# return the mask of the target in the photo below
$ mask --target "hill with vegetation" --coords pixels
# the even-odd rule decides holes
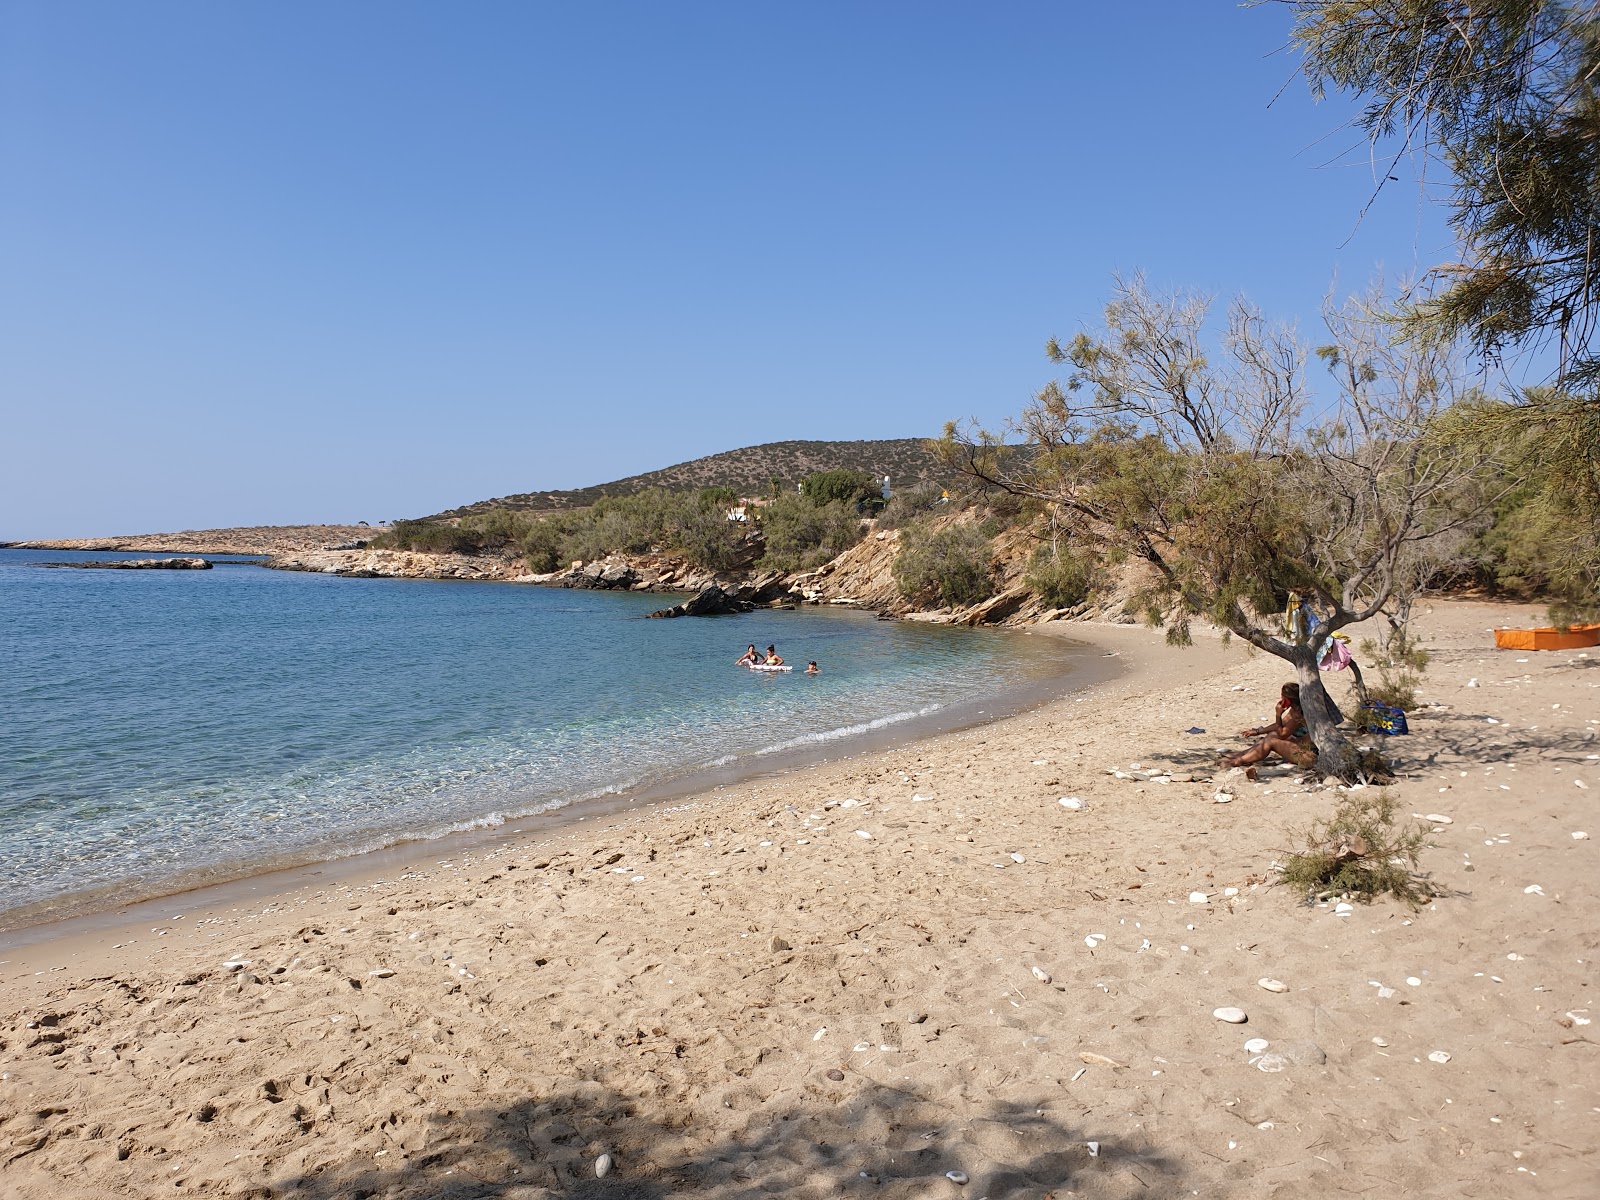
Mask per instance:
[[[556,512],[592,506],[602,499],[628,496],[653,489],[683,492],[725,487],[742,496],[770,496],[777,492],[793,492],[802,479],[820,472],[843,469],[890,477],[896,487],[919,482],[945,482],[951,473],[940,464],[924,438],[897,439],[841,441],[788,440],[723,452],[650,472],[580,489],[529,492],[480,501],[432,515],[428,520],[456,519],[501,509],[523,512]]]

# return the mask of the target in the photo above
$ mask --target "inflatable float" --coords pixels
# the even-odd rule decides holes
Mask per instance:
[[[1561,650],[1578,649],[1600,645],[1600,625],[1574,625],[1564,630],[1551,627],[1527,629],[1497,628],[1494,631],[1497,648],[1521,650]]]
[[[793,666],[785,665],[746,664],[747,668],[754,671],[773,672],[788,672],[793,670]]]

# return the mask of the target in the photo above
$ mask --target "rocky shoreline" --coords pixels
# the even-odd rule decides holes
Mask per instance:
[[[193,555],[273,555],[315,550],[364,546],[372,538],[385,531],[386,526],[344,525],[301,525],[244,527],[78,539],[65,539],[0,542],[0,549],[62,550],[92,552],[139,552]]]
[[[104,561],[54,562],[37,564],[49,568],[140,570],[212,570],[213,563],[204,558],[174,558]]]
[[[1023,582],[1024,546],[1006,547],[997,562],[997,588],[992,596],[969,606],[929,610],[915,608],[899,592],[892,571],[900,537],[897,530],[879,530],[820,568],[799,572],[745,570],[719,573],[696,569],[683,559],[667,554],[611,555],[550,573],[527,573],[521,561],[491,555],[445,554],[367,548],[307,550],[274,555],[263,564],[273,569],[328,574],[344,577],[491,581],[570,589],[686,593],[696,598],[653,613],[657,616],[713,615],[804,604],[852,607],[884,617],[943,624],[1020,626],[1063,620],[1098,620],[1132,624],[1137,618],[1125,610],[1126,588],[1098,602],[1060,608],[1043,604]]]

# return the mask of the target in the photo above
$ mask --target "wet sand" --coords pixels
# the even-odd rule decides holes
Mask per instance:
[[[1283,664],[1213,640],[1172,651],[1157,631],[1106,625],[1063,629],[1124,658],[1125,674],[1017,717],[532,835],[372,877],[310,878],[288,891],[175,911],[160,923],[105,927],[10,948],[0,968],[0,1190],[15,1197],[200,1194],[225,1196],[1007,1196],[1596,1195],[1600,1076],[1593,1012],[1600,745],[1600,652],[1497,653],[1486,630],[1537,610],[1438,602],[1419,624],[1434,655],[1411,736],[1392,741],[1402,811],[1441,815],[1423,862],[1446,893],[1419,913],[1386,901],[1340,916],[1269,885],[1271,862],[1340,795],[1275,767],[1219,805],[1210,765],[1236,729],[1268,719]],[[1214,1019],[1229,1004],[1248,1012],[1243,1026]],[[1243,1050],[1262,1037],[1276,1061]]]

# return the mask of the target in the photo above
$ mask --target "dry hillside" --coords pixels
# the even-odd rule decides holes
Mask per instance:
[[[588,507],[604,496],[628,495],[651,488],[687,490],[716,486],[728,486],[743,495],[766,495],[774,478],[782,489],[792,489],[803,477],[818,471],[846,468],[890,476],[897,486],[915,481],[945,481],[950,475],[929,450],[925,438],[842,441],[783,441],[723,452],[638,475],[580,489],[523,493],[475,502],[434,515],[434,519],[457,518],[500,508],[528,511],[551,511]]]

